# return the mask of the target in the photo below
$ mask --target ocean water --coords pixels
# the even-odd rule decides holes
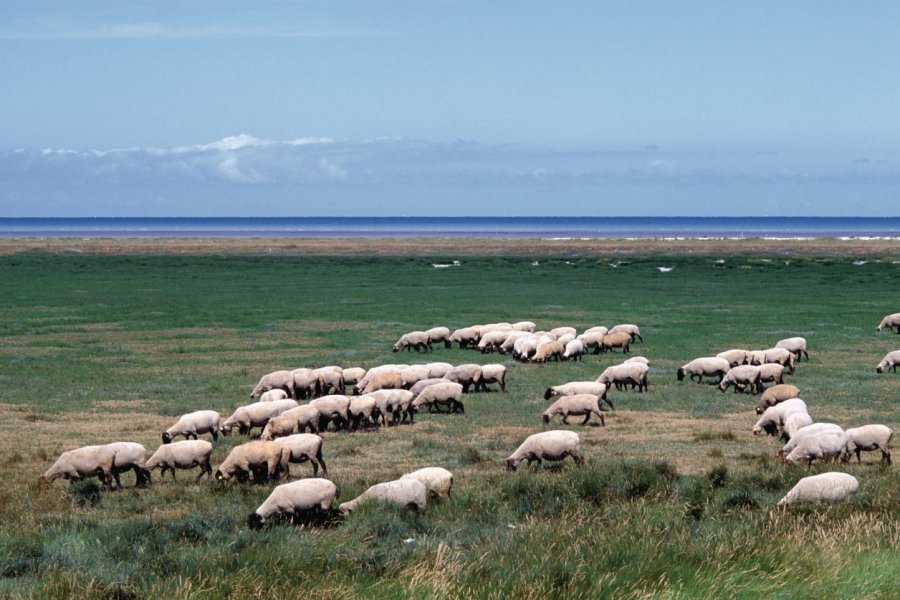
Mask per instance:
[[[427,217],[350,217],[170,218],[0,218],[0,237],[39,238],[210,237],[234,238],[303,237],[406,237],[585,238],[820,238],[826,237],[877,238],[900,238],[900,217],[868,218],[842,217]]]

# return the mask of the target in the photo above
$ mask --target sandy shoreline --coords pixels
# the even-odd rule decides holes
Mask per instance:
[[[581,238],[552,239],[544,238],[488,238],[482,237],[386,238],[204,238],[177,237],[172,238],[0,238],[0,254],[13,254],[22,252],[108,254],[202,254],[359,255],[424,255],[445,256],[468,255],[533,255],[612,254],[635,255],[670,254],[742,254],[855,255],[877,255],[900,256],[900,239],[854,239],[833,238],[787,239],[747,238],[738,239],[654,238],[639,239]]]

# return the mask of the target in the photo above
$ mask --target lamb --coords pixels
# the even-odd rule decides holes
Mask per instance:
[[[777,503],[777,508],[784,508],[791,504],[804,502],[835,501],[841,500],[856,492],[859,487],[858,480],[850,474],[839,472],[828,472],[803,478]]]
[[[413,479],[420,481],[425,486],[427,491],[430,496],[441,498],[450,498],[451,490],[453,483],[453,474],[446,469],[439,467],[427,467],[402,475],[400,480]]]
[[[807,351],[807,343],[804,337],[791,337],[778,341],[775,346],[777,348],[783,348],[793,353],[798,361],[801,359],[801,356],[805,356],[807,361],[809,360],[809,355]]]
[[[50,483],[61,477],[69,481],[75,481],[88,477],[97,476],[107,490],[110,486],[110,481],[114,467],[116,451],[113,447],[93,445],[86,446],[63,452],[55,462],[42,476]]]
[[[499,384],[501,391],[505,392],[505,377],[507,369],[503,364],[487,364],[482,366],[482,377],[479,385],[482,391],[487,391],[487,384],[495,383]]]
[[[566,361],[570,360],[581,361],[582,357],[585,352],[585,344],[579,339],[574,339],[566,343],[564,351],[561,358]]]
[[[412,395],[411,391],[399,389],[395,390],[386,389],[373,392],[369,394],[375,398],[377,407],[382,419],[382,422],[386,427],[388,415],[391,415],[393,424],[406,421],[408,416],[412,424],[413,416],[410,412],[410,408],[412,401]]]
[[[896,333],[900,334],[900,313],[894,313],[888,315],[884,317],[876,329],[876,332],[880,332],[882,329],[895,330]]]
[[[252,472],[255,483],[261,483],[263,478],[263,468],[266,468],[265,475],[269,483],[274,482],[282,473],[287,472],[291,454],[290,449],[272,441],[252,441],[234,447],[216,471],[215,476],[217,480],[226,481],[234,477],[240,482],[245,482]]]
[[[888,353],[879,363],[876,368],[876,372],[881,373],[888,369],[896,372],[898,364],[900,366],[900,350],[896,350]]]
[[[470,387],[473,386],[475,391],[479,390],[483,376],[483,371],[481,366],[476,364],[462,364],[455,367],[447,372],[444,377],[453,382],[460,383],[463,387],[463,392],[468,393]]]
[[[843,429],[838,425],[831,423],[820,423],[811,424],[801,428],[796,431],[782,448],[776,453],[776,457],[781,458],[789,454],[799,443],[804,437],[817,434],[826,431],[832,431],[843,432]]]
[[[775,363],[766,363],[768,364],[763,364],[758,367],[760,377],[759,380],[760,384],[766,382],[773,382],[777,384],[783,384],[783,374],[784,368],[782,365]]]
[[[319,376],[313,369],[305,368],[298,368],[291,371],[293,379],[294,395],[294,399],[307,399],[321,395],[321,380]]]
[[[363,395],[351,397],[348,413],[353,429],[358,429],[363,424],[368,431],[370,425],[374,425],[377,431],[380,418],[380,411],[378,410],[377,403],[374,397],[370,395]]]
[[[424,484],[417,479],[400,479],[374,485],[352,500],[341,504],[338,508],[343,515],[347,515],[358,507],[362,503],[366,501],[375,501],[389,503],[420,511],[426,508],[428,490]]]
[[[344,394],[345,390],[345,385],[342,368],[338,366],[327,366],[312,370],[318,378],[319,382],[319,394],[325,395],[330,393],[339,394]]]
[[[629,353],[629,348],[632,338],[628,332],[622,331],[612,332],[612,331],[604,336],[601,341],[600,348],[601,353],[605,353],[612,350],[614,348],[621,348],[624,354]]]
[[[350,398],[344,395],[328,395],[311,401],[308,406],[314,407],[319,413],[319,423],[318,427],[320,431],[325,431],[329,423],[334,423],[336,430],[349,426],[349,416]]]
[[[412,402],[411,406],[416,410],[423,406],[433,410],[435,408],[445,406],[453,410],[454,412],[465,413],[464,405],[462,401],[463,385],[453,382],[435,384],[424,388]]]
[[[292,523],[300,516],[311,511],[330,511],[337,494],[337,489],[334,483],[326,479],[318,478],[310,478],[296,481],[280,485],[274,488],[266,500],[252,513],[248,517],[248,526],[252,529],[261,529],[265,524],[266,520],[274,516],[280,516],[289,515]]]
[[[364,377],[366,370],[359,367],[352,367],[350,368],[343,369],[343,375],[345,388],[352,385],[354,386]]]
[[[607,385],[593,381],[576,381],[554,386],[548,387],[544,394],[544,399],[547,400],[554,396],[568,396],[582,394],[591,394],[595,395],[608,404],[611,410],[615,410],[613,403],[607,399]]]
[[[815,459],[828,460],[839,459],[846,461],[848,454],[848,437],[844,431],[828,430],[805,436],[798,442],[796,446],[784,459],[787,463],[794,464],[806,460],[808,467]]]
[[[718,376],[720,383],[727,372],[731,369],[731,365],[727,359],[718,357],[702,357],[693,360],[680,367],[677,372],[677,380],[682,381],[687,374],[692,381],[696,377],[698,382],[702,382],[704,376],[711,377]]]
[[[856,454],[859,463],[861,463],[861,451],[869,451],[880,450],[882,454],[881,463],[891,465],[891,456],[889,446],[893,433],[891,429],[885,425],[875,424],[853,428],[847,429],[845,432],[848,438],[848,452]]]
[[[760,399],[756,408],[756,413],[761,414],[769,407],[791,398],[796,398],[800,397],[800,390],[796,386],[788,384],[778,384],[765,389]]]
[[[269,402],[258,402],[239,407],[236,411],[221,424],[223,433],[229,433],[234,427],[238,427],[241,434],[248,435],[254,427],[264,428],[267,423],[271,418],[279,415],[288,410],[297,406],[297,401],[290,399]]]
[[[292,398],[296,398],[293,381],[293,376],[290,371],[280,370],[265,375],[261,378],[254,388],[250,395],[250,399],[255,399],[265,392],[274,389],[283,389]]]
[[[741,349],[731,349],[719,353],[715,356],[728,360],[732,368],[736,366],[750,364],[750,358],[749,351]]]
[[[288,398],[288,393],[282,389],[273,389],[263,393],[260,397],[258,401],[262,402],[266,402],[285,399]]]
[[[412,350],[429,352],[433,351],[429,334],[424,331],[414,331],[402,335],[398,341],[392,347],[392,352],[397,352],[405,348],[408,352]]]
[[[209,410],[201,410],[182,415],[176,422],[162,434],[162,440],[164,444],[168,444],[177,436],[182,435],[186,439],[190,438],[197,439],[199,434],[210,433],[214,441],[218,441],[218,433],[223,430],[223,422],[221,416],[217,411]]]
[[[526,438],[513,454],[508,457],[506,461],[507,470],[514,471],[524,459],[530,464],[535,461],[540,465],[543,460],[560,461],[570,455],[578,465],[583,464],[584,460],[580,451],[580,439],[577,433],[564,430],[552,430],[534,434]]]
[[[322,455],[323,439],[318,435],[305,433],[301,433],[275,439],[275,442],[290,451],[289,463],[297,463],[310,462],[313,468],[313,477],[317,477],[320,465],[324,476],[328,477],[327,468]],[[290,476],[289,467],[285,471],[286,476]]]
[[[276,438],[305,432],[307,428],[313,433],[318,434],[320,430],[319,428],[320,412],[316,407],[306,404],[288,410],[277,416],[270,419],[263,430],[259,440],[270,441]]]
[[[553,416],[561,413],[563,423],[567,425],[569,416],[585,416],[581,425],[586,425],[589,421],[592,414],[596,414],[600,420],[600,426],[605,426],[605,420],[601,412],[600,405],[600,397],[590,394],[579,394],[570,396],[563,396],[558,399],[543,413],[542,418],[545,424],[549,423]]]
[[[649,371],[649,366],[639,362],[632,362],[608,367],[595,381],[604,384],[608,388],[614,384],[619,390],[625,385],[630,384],[633,390],[636,386],[639,392],[648,391],[648,385],[647,375]]]
[[[200,466],[200,471],[195,479],[195,483],[199,481],[205,473],[210,479],[212,475],[212,469],[210,459],[213,449],[213,444],[205,440],[185,440],[161,445],[146,463],[146,469],[151,470],[160,467],[163,478],[167,470],[171,470],[173,482],[176,481],[176,469],[188,469]]]
[[[432,344],[443,343],[446,349],[450,349],[452,347],[452,343],[450,340],[450,330],[446,327],[439,326],[428,329],[425,333],[428,335],[429,341]]]
[[[118,489],[122,490],[122,486],[119,474],[129,470],[133,470],[136,476],[136,486],[141,487],[150,484],[150,471],[145,467],[146,457],[146,450],[144,446],[140,444],[132,442],[114,442],[106,445],[115,451],[115,459],[111,473]]]
[[[784,424],[784,419],[788,413],[799,411],[808,413],[807,407],[804,401],[798,398],[790,399],[771,407],[767,408],[763,413],[752,429],[754,435],[758,435],[764,431],[769,435],[776,435],[779,431],[779,427]]]
[[[371,377],[367,382],[358,384],[356,388],[357,394],[369,393],[383,389],[403,389],[403,380],[399,371],[395,370],[391,370],[378,373]]]
[[[734,392],[743,391],[749,386],[752,393],[758,393],[762,390],[760,367],[749,365],[738,365],[730,369],[722,379],[718,386],[719,391],[725,392],[729,385],[734,385]]]
[[[551,358],[559,361],[565,349],[562,344],[555,340],[553,341],[549,341],[539,345],[538,346],[536,351],[530,360],[533,362],[544,363],[548,362]]]
[[[628,333],[630,337],[632,342],[638,339],[643,342],[638,326],[633,324],[620,324],[616,325],[609,330],[609,333],[614,333],[623,332]]]
[[[480,336],[477,330],[471,327],[456,329],[449,338],[451,342],[458,342],[460,350],[470,347],[475,347],[479,341]]]

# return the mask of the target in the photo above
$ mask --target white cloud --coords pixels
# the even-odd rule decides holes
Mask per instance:
[[[339,165],[324,158],[319,160],[319,168],[321,172],[331,179],[335,179],[339,180],[347,178],[348,172]]]

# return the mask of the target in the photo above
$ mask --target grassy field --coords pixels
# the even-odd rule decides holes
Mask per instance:
[[[755,398],[675,379],[676,369],[688,360],[734,347],[764,348],[787,336],[806,336],[812,356],[787,381],[800,386],[814,420],[850,426],[878,422],[900,430],[900,374],[877,374],[873,368],[886,352],[900,348],[900,336],[873,331],[884,314],[898,311],[898,254],[889,248],[876,254],[734,253],[511,255],[444,255],[138,254],[21,251],[0,256],[0,596],[45,598],[330,597],[899,598],[900,476],[870,452],[860,464],[785,469],[774,457],[778,442],[751,436]],[[273,526],[259,533],[246,528],[246,517],[268,495],[269,487],[180,480],[100,494],[95,481],[49,485],[39,477],[62,451],[82,445],[129,439],[155,451],[162,431],[184,412],[208,407],[227,414],[244,402],[260,375],[276,369],[337,364],[345,367],[432,360],[507,364],[509,391],[469,394],[465,416],[421,414],[415,424],[375,432],[325,433],[325,457],[343,501],[369,486],[425,465],[444,466],[455,473],[454,497],[417,514],[381,506],[364,506],[348,518],[314,526]],[[581,435],[586,461],[504,471],[504,460],[527,435],[541,430],[547,385],[593,378],[622,355],[588,356],[582,363],[517,364],[508,357],[440,347],[431,354],[392,354],[391,343],[408,330],[524,319],[542,328],[639,323],[645,341],[631,348],[652,361],[649,393],[611,392],[617,411],[608,414],[606,428],[569,426]],[[861,491],[845,503],[777,511],[772,506],[800,477],[834,468],[858,477]],[[220,439],[213,456],[216,464],[244,437]],[[460,258],[459,268],[434,269],[431,264]],[[294,475],[310,473],[306,465],[291,465]]]

